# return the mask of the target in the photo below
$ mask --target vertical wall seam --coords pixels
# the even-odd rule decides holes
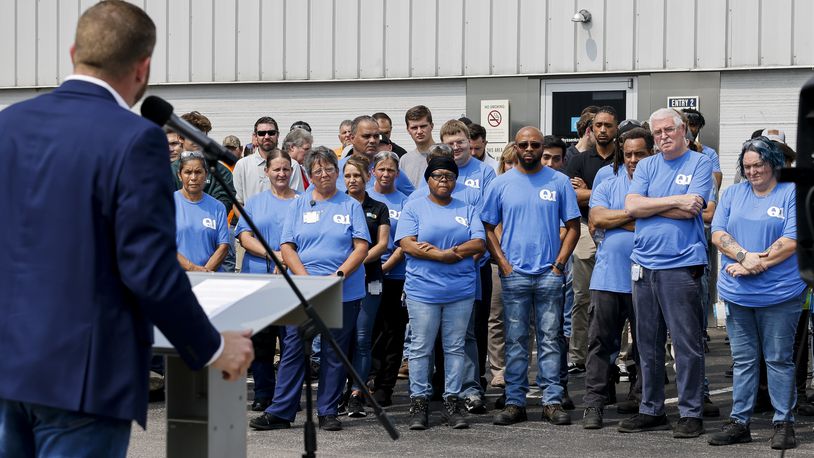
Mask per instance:
[[[466,41],[466,17],[467,7],[466,9],[467,0],[462,0],[462,4],[461,27],[461,54],[460,71],[460,75],[466,75],[466,54],[467,50]]]
[[[796,10],[796,0],[791,0],[790,23],[790,36],[789,57],[789,61],[791,65],[795,65],[795,19],[794,21]]]
[[[763,44],[762,40],[763,36],[763,13],[762,9],[763,5],[763,0],[758,0],[758,8],[757,23],[758,35],[757,56],[757,66],[762,66],[762,60],[763,52],[762,48]]]
[[[520,58],[521,28],[522,6],[522,0],[516,0],[517,8],[515,29],[516,31],[515,54],[515,73],[521,74]]]
[[[408,76],[411,77],[413,76],[413,0],[409,0],[408,3]]]
[[[694,34],[693,55],[693,59],[691,69],[698,68],[699,60],[698,54],[699,38],[699,32],[700,28],[699,23],[698,4],[698,0],[694,0],[693,5],[694,10],[693,13]]]
[[[633,38],[632,36],[633,41],[632,45],[633,49],[631,61],[631,68],[636,71],[637,68],[638,44],[638,38],[640,34],[638,29],[639,23],[639,11],[638,0],[633,0]]]

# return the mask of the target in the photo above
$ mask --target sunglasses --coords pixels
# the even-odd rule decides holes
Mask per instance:
[[[622,121],[619,125],[619,130],[623,130],[629,127],[629,126],[636,127],[642,127],[642,123],[640,121],[633,119],[627,119]]]
[[[198,158],[203,159],[205,158],[204,154],[198,151],[185,151],[181,153],[180,158],[183,159],[192,157],[193,158]]]
[[[542,147],[542,143],[533,141],[531,142],[520,142],[516,143],[516,147],[522,150],[526,150],[530,145],[532,149],[539,149]]]
[[[455,181],[456,177],[454,174],[450,173],[433,173],[429,175],[432,179],[438,182],[445,181]]]
[[[268,130],[264,131],[256,131],[255,134],[259,137],[265,137],[266,135],[271,136],[275,136],[279,133],[278,132],[277,130]]]

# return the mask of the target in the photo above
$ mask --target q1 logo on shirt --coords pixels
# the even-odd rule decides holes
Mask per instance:
[[[455,221],[462,225],[466,227],[470,227],[466,218],[461,216],[456,216],[455,219]]]
[[[480,189],[480,179],[475,179],[469,178],[464,181],[465,186],[473,188]]]
[[[217,225],[215,220],[210,218],[203,218],[202,223],[203,226],[211,229],[215,230],[217,229]]]
[[[692,175],[677,174],[675,181],[675,184],[680,185],[690,185],[692,179]]]
[[[348,215],[343,215],[337,214],[333,216],[333,221],[338,224],[349,225],[350,223],[350,216]]]
[[[542,189],[539,193],[539,197],[543,200],[545,201],[556,202],[556,196],[557,192],[555,191],[551,191],[547,189]]]
[[[390,209],[389,212],[389,217],[392,219],[399,220],[401,212],[399,211],[394,210]]]
[[[784,209],[774,206],[767,208],[767,214],[768,216],[780,219],[784,219],[783,210]]]

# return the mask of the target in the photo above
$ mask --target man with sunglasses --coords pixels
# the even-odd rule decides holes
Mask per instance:
[[[566,171],[576,192],[581,215],[581,226],[580,239],[573,253],[573,283],[574,301],[571,313],[572,334],[570,339],[569,366],[569,374],[581,374],[585,372],[585,362],[587,354],[588,310],[590,303],[589,285],[595,261],[596,246],[589,231],[589,202],[596,174],[603,167],[612,163],[616,148],[616,139],[618,120],[617,111],[610,106],[601,106],[593,118],[592,127],[595,143],[594,147],[572,158],[566,165]]]
[[[669,429],[670,425],[665,414],[664,369],[666,333],[670,332],[675,353],[676,371],[680,418],[673,431],[673,438],[692,438],[703,434],[704,375],[703,312],[701,293],[701,278],[708,260],[702,213],[712,189],[712,163],[706,156],[691,153],[685,140],[686,128],[678,112],[664,107],[650,115],[650,125],[659,154],[644,159],[638,163],[625,202],[625,213],[636,220],[631,271],[634,312],[636,317],[636,338],[640,359],[642,397],[638,414],[621,422],[618,429],[625,433]]]
[[[506,407],[493,418],[495,425],[510,425],[527,420],[526,409],[529,361],[528,343],[530,320],[533,312],[537,340],[538,366],[537,382],[542,393],[543,419],[557,425],[571,424],[570,416],[562,407],[564,390],[560,383],[561,351],[559,343],[564,299],[565,265],[575,246],[580,233],[579,212],[575,192],[565,175],[541,164],[544,137],[538,128],[529,126],[521,129],[515,137],[518,166],[497,177],[487,189],[482,217],[487,235],[487,248],[499,266],[504,312],[506,366],[504,376],[506,387]],[[565,222],[566,233],[560,243],[560,222]],[[503,229],[500,241],[494,230],[500,223]]]

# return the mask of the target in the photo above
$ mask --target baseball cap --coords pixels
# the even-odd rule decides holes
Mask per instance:
[[[771,140],[783,143],[786,143],[784,131],[777,129],[764,129],[761,134],[762,136],[766,137]]]
[[[228,135],[230,136],[225,137],[222,143],[223,147],[241,148],[241,143],[238,137],[237,137],[233,135]]]

